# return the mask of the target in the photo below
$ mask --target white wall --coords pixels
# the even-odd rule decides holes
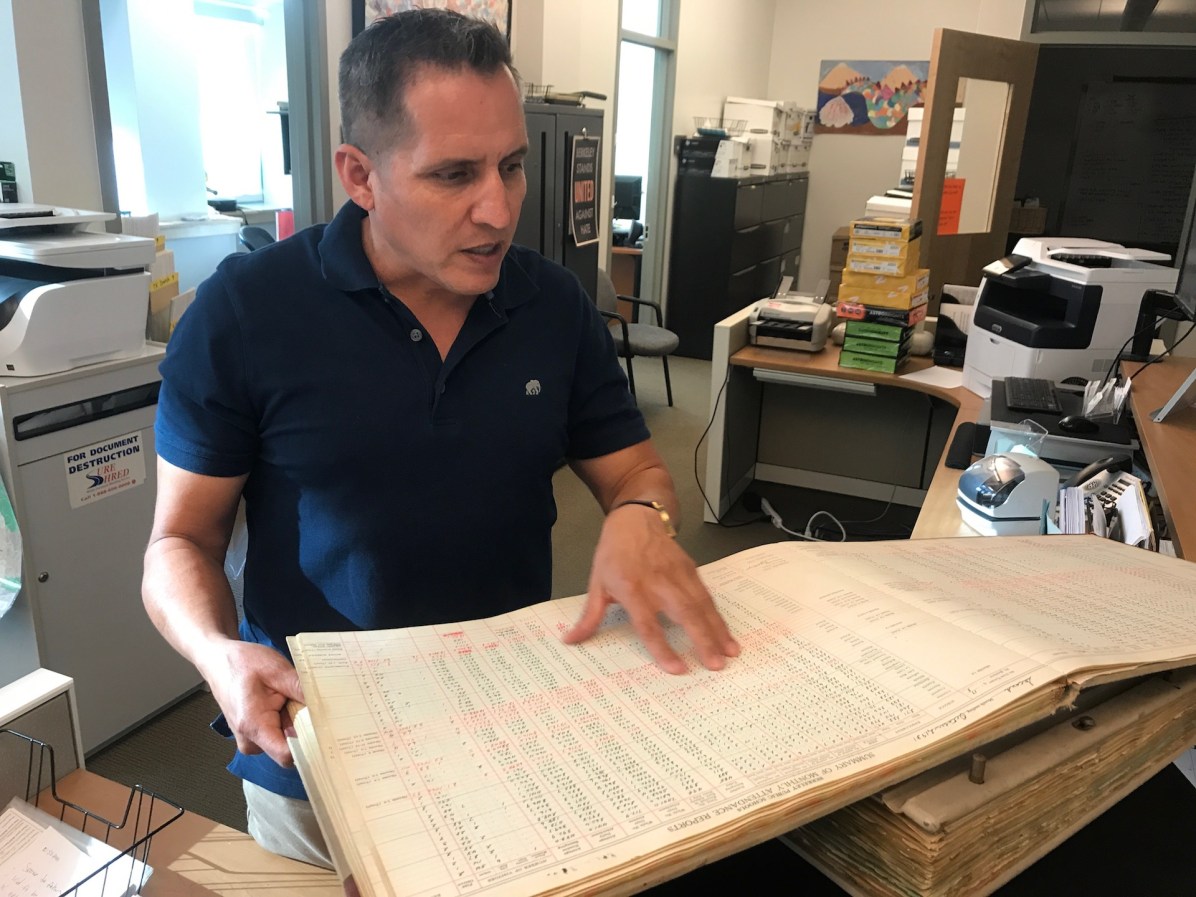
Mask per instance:
[[[101,200],[80,5],[76,0],[41,0],[37,3],[0,0],[0,83],[5,84],[6,98],[0,105],[0,159],[16,164],[20,201],[98,209]]]
[[[825,59],[894,60],[929,60],[936,27],[1015,38],[1020,36],[1025,5],[1021,0],[922,0],[881,13],[874,0],[776,0],[775,28],[772,33],[767,98],[791,99],[811,109],[816,104],[820,62]],[[821,134],[814,137],[810,163],[810,181],[798,289],[810,291],[828,272],[832,232],[863,213],[868,197],[893,186],[898,176],[903,136],[861,136]]]

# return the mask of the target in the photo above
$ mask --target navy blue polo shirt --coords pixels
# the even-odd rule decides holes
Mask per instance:
[[[557,519],[551,477],[564,460],[599,457],[648,439],[646,426],[632,399],[603,320],[571,272],[520,246],[508,250],[496,288],[477,299],[443,362],[433,341],[404,303],[381,287],[361,247],[362,210],[350,201],[331,222],[253,252],[228,257],[201,287],[168,344],[155,431],[158,455],[179,468],[212,476],[248,475],[244,491],[249,532],[241,637],[287,652],[285,638],[298,632],[405,627],[494,616],[551,597],[551,527]],[[262,756],[236,756],[230,770],[270,790],[294,797],[305,796],[297,775]]]

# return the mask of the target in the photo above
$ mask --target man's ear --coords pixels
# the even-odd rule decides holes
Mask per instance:
[[[341,144],[337,149],[334,156],[335,167],[343,187],[349,198],[366,211],[372,210],[374,205],[373,189],[369,177],[373,169],[372,163],[368,156],[359,148],[350,144]]]

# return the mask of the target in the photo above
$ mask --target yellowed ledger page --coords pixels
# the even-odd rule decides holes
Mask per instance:
[[[341,764],[337,800],[354,804],[352,840],[362,839],[398,895],[520,895],[564,891],[619,879],[619,869],[645,871],[657,852],[759,826],[761,813],[806,814],[840,780],[913,774],[936,744],[1034,692],[1060,694],[1062,672],[1108,661],[1196,657],[1196,566],[1090,537],[1057,536],[830,545],[787,543],[748,550],[701,570],[744,653],[719,674],[702,670],[690,654],[691,674],[672,677],[656,669],[619,611],[597,637],[578,647],[563,646],[557,637],[578,615],[580,598],[549,602],[490,620],[385,632],[304,635],[291,640],[323,756]]]

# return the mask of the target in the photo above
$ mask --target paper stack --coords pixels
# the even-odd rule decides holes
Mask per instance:
[[[127,897],[138,893],[152,871],[149,866],[82,832],[15,797],[0,816],[0,894],[14,894],[23,897],[57,897],[66,893],[73,897]]]

